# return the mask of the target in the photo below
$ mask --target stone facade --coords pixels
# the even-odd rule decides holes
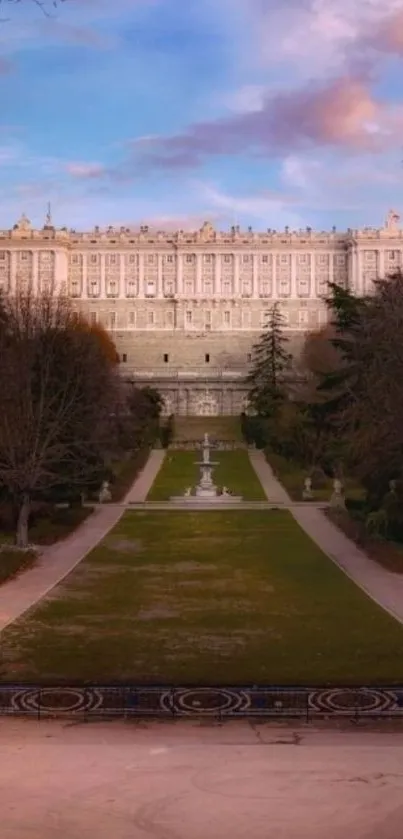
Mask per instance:
[[[328,317],[323,297],[331,280],[362,294],[370,292],[374,280],[403,266],[403,232],[398,214],[391,210],[382,228],[321,232],[311,230],[254,232],[233,227],[230,232],[217,232],[207,221],[199,231],[169,233],[142,227],[136,231],[126,228],[99,230],[86,233],[54,228],[49,212],[43,229],[35,230],[25,216],[10,230],[0,231],[0,290],[12,294],[17,288],[32,285],[37,291],[52,287],[68,295],[90,320],[101,322],[112,333],[121,357],[121,372],[130,380],[158,387],[166,400],[166,412],[189,413],[238,413],[245,406],[246,392],[244,378],[248,369],[252,347],[262,329],[271,306],[279,301],[293,350],[296,354],[306,331],[323,325]]]

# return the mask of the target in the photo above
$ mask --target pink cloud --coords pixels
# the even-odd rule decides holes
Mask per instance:
[[[394,54],[403,55],[403,9],[390,16],[380,24],[372,34],[368,40],[368,44],[374,48],[375,50],[384,54]]]
[[[396,139],[396,133],[402,128],[402,108],[376,100],[364,79],[345,77],[316,86],[311,85],[298,91],[284,92],[264,99],[261,109],[213,121],[196,123],[190,126],[184,133],[157,140],[142,159],[158,167],[187,168],[198,165],[208,156],[238,154],[245,153],[266,156],[315,147],[331,147],[355,152],[381,150]]]
[[[75,178],[84,180],[89,179],[94,179],[99,178],[106,174],[106,169],[102,164],[96,163],[91,163],[71,162],[66,164],[65,169],[68,174]]]

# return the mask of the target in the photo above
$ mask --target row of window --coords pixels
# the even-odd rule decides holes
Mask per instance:
[[[185,313],[185,326],[191,328],[194,326],[199,326],[199,321],[195,322],[193,310],[187,310]],[[298,313],[298,320],[300,327],[309,324],[309,313],[308,309],[301,309]],[[222,326],[230,328],[232,323],[231,312],[230,310],[222,312],[221,323]],[[114,330],[118,329],[117,316],[117,312],[110,312],[108,318],[108,328]],[[251,328],[252,320],[250,311],[242,312],[242,328]],[[209,331],[212,327],[212,314],[209,310],[204,313],[204,330]],[[165,313],[165,318],[164,322],[166,327],[174,327],[174,311],[169,311]],[[156,325],[157,321],[153,310],[147,312],[146,324],[148,328]],[[128,313],[128,328],[136,328],[136,313],[133,311]],[[263,328],[267,323],[270,312],[268,310],[260,313],[260,326]],[[320,309],[318,313],[318,318],[320,323],[325,323],[327,320],[327,309]],[[93,324],[97,323],[98,317],[98,312],[91,312],[90,319]],[[283,317],[284,323],[288,324],[290,320],[289,312],[283,311]]]
[[[291,261],[292,253],[285,253],[283,254],[277,254],[277,262],[288,265]],[[145,254],[145,263],[149,265],[157,264],[158,258],[158,254]],[[308,263],[311,259],[311,253],[301,254],[297,252],[295,254],[298,258],[298,263]],[[316,263],[325,264],[329,262],[330,254],[316,254]],[[118,254],[106,254],[108,264],[119,264],[119,258]],[[93,253],[89,254],[89,262],[93,264],[98,264],[101,257],[101,253]],[[197,259],[197,254],[184,254],[185,262],[189,264],[194,264]],[[253,255],[249,254],[241,254],[240,259],[243,264],[251,263],[253,259]],[[81,264],[83,256],[82,254],[73,254],[70,261],[74,264]],[[333,257],[337,264],[345,264],[346,258],[345,254],[338,254]],[[225,253],[222,257],[224,263],[230,264],[234,260],[234,255]],[[213,262],[214,255],[210,254],[202,254],[203,262],[208,264]],[[138,263],[138,254],[128,254],[127,258],[130,264]],[[163,255],[163,262],[173,264],[175,260],[174,255]],[[260,254],[260,263],[269,263],[269,254]],[[373,252],[364,252],[370,254]],[[272,255],[270,255],[270,260],[272,259]]]
[[[166,364],[170,363],[170,357],[168,353],[164,353],[162,357],[163,359],[163,363]],[[204,353],[204,363],[209,364],[210,362],[210,353]],[[120,358],[120,362],[127,363],[127,353],[123,353]],[[246,356],[247,363],[250,363],[252,359],[251,353],[248,353]]]

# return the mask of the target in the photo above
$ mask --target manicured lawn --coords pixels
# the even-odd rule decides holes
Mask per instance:
[[[219,465],[214,469],[213,478],[216,485],[221,488],[225,486],[235,494],[241,495],[247,500],[267,500],[263,490],[249,459],[247,451],[242,449],[231,451],[216,451],[212,449],[210,453],[211,460],[218,461]],[[196,485],[200,476],[200,470],[194,463],[202,459],[202,451],[168,451],[164,463],[151,489],[147,500],[154,501],[169,500],[170,496],[182,494],[187,487]]]
[[[265,511],[126,513],[112,533],[37,608],[1,633],[1,679],[6,680],[45,680],[130,681],[140,683],[202,684],[249,683],[328,683],[373,684],[403,682],[403,628],[373,603],[330,562],[300,529],[287,510]]]

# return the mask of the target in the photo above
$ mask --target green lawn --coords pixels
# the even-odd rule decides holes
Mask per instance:
[[[241,495],[247,500],[267,500],[263,490],[249,459],[247,451],[243,449],[231,451],[217,451],[213,449],[210,453],[211,460],[218,461],[219,465],[214,469],[213,480],[218,487],[226,486],[235,494]],[[194,487],[199,480],[200,470],[194,463],[202,459],[202,451],[168,451],[161,469],[148,495],[147,500],[154,501],[169,500],[170,496],[182,494],[188,486]]]
[[[373,603],[330,562],[300,529],[287,510],[258,511],[166,512],[158,513],[128,512],[106,539],[37,607],[2,633],[0,676],[4,680],[45,680],[130,681],[140,683],[289,683],[377,684],[403,682],[403,628]]]

